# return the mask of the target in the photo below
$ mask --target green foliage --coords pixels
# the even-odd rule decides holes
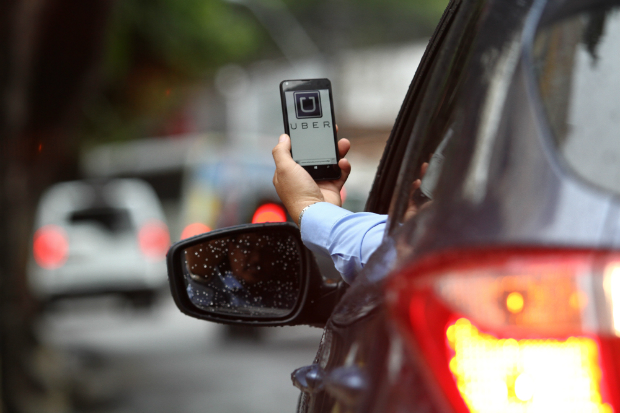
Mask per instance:
[[[182,76],[194,76],[203,74],[205,70],[210,69],[229,61],[248,59],[263,41],[260,35],[261,30],[251,16],[246,13],[242,13],[220,0],[125,0],[117,2],[109,34],[108,51],[106,62],[108,71],[112,76],[125,74],[135,59],[144,59],[157,63]]]
[[[264,31],[247,11],[230,5],[221,0],[123,0],[115,3],[107,34],[103,62],[103,82],[102,93],[85,109],[86,119],[83,132],[92,141],[122,140],[140,137],[154,132],[160,125],[164,116],[182,103],[186,86],[200,81],[220,66],[229,62],[247,62],[259,56],[261,45],[265,44]]]
[[[86,121],[82,132],[93,142],[136,138],[155,133],[168,114],[184,102],[188,86],[206,80],[219,67],[228,63],[246,64],[261,57],[282,57],[275,44],[259,21],[242,2],[252,2],[271,12],[270,22],[279,22],[278,14],[282,7],[287,7],[326,56],[335,55],[344,48],[358,48],[383,44],[408,42],[431,34],[448,0],[236,0],[237,5],[225,0],[121,0],[116,2],[110,21],[103,61],[103,80],[102,91],[85,110]]]

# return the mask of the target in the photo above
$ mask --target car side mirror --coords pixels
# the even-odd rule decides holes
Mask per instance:
[[[306,324],[320,326],[325,324],[344,290],[344,283],[331,284],[323,280],[312,253],[302,243],[298,227],[290,223],[266,223],[241,225],[211,232],[175,243],[168,252],[167,258],[168,274],[172,293],[175,303],[182,312],[193,317],[225,324],[277,326]]]

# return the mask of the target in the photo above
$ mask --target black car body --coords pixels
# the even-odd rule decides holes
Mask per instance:
[[[169,271],[177,305],[188,314],[220,322],[262,323],[272,325],[326,322],[324,335],[314,363],[293,373],[293,381],[302,391],[298,412],[443,412],[618,411],[620,407],[620,365],[616,308],[620,308],[615,281],[620,274],[620,108],[617,98],[620,94],[620,5],[619,1],[562,0],[451,0],[432,38],[408,92],[388,142],[365,210],[388,215],[385,240],[350,287],[338,289],[343,294],[331,312],[334,292],[313,287],[309,280],[291,317],[278,320],[251,316],[241,322],[189,310],[174,276],[178,247],[169,253]],[[442,141],[449,141],[443,153],[443,164],[430,206],[422,207],[413,219],[404,219],[411,204],[410,187]],[[327,321],[317,314],[332,312]]]

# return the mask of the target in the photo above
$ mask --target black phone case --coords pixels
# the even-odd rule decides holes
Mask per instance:
[[[340,158],[338,151],[337,139],[335,127],[336,123],[334,112],[334,108],[332,94],[331,83],[328,79],[324,78],[322,79],[305,79],[285,80],[281,82],[279,87],[280,93],[285,133],[290,137],[290,133],[285,94],[284,85],[285,82],[311,82],[312,87],[319,88],[324,88],[328,89],[330,102],[332,121],[334,125],[334,143],[337,162],[341,159]],[[341,175],[341,171],[337,163],[334,165],[312,165],[302,166],[312,177],[316,181],[340,179]],[[287,89],[290,90],[305,90],[302,88],[298,89]]]

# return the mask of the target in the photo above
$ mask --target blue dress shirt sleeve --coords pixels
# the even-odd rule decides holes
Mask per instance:
[[[371,213],[354,213],[326,202],[321,202],[311,206],[304,212],[301,224],[301,235],[303,243],[313,252],[331,256],[336,268],[347,283],[351,283],[357,274],[366,263],[371,254],[378,248],[383,239],[387,215],[382,215]]]

